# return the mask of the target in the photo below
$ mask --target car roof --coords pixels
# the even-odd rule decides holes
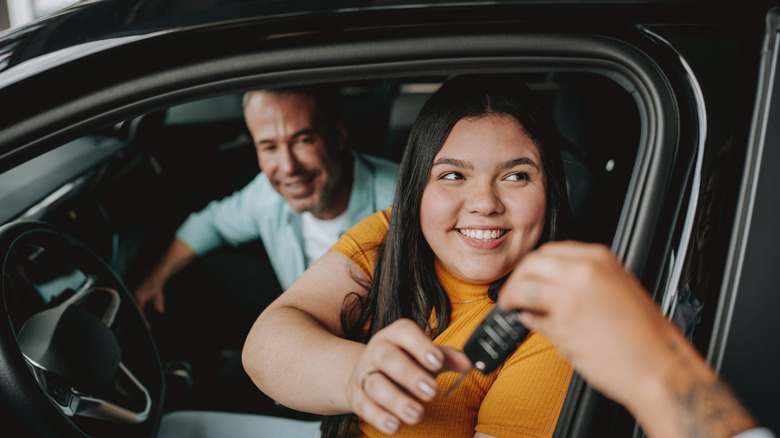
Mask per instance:
[[[323,0],[304,2],[293,2],[286,0],[155,0],[139,2],[135,0],[94,0],[79,2],[26,25],[0,33],[0,86],[10,81],[2,78],[6,71],[31,59],[73,47],[89,45],[87,52],[111,49],[110,39],[126,45],[128,40],[150,38],[173,32],[188,32],[198,28],[236,25],[252,21],[261,21],[269,24],[269,36],[279,28],[271,23],[296,23],[296,27],[288,32],[311,32],[338,28],[343,22],[351,27],[365,19],[365,26],[435,24],[431,17],[442,22],[465,17],[477,11],[501,7],[539,7],[549,10],[551,3],[570,7],[556,11],[565,22],[568,9],[609,7],[609,14],[605,14],[605,23],[618,19],[620,12],[619,6],[633,9],[631,16],[652,20],[654,16],[661,18],[663,22],[686,21],[701,22],[721,18],[739,19],[734,14],[735,9],[749,11],[752,5],[759,5],[762,9],[777,2],[766,0],[495,0],[491,1],[451,0],[440,2],[428,2],[416,0]],[[79,55],[70,52],[59,55],[59,62],[65,62]],[[415,16],[423,10],[432,11],[421,20]],[[342,20],[336,17],[355,17]],[[474,19],[483,17],[478,13]]]
[[[331,1],[321,0],[308,2],[227,0],[95,0],[79,2],[23,27],[0,34],[0,102],[15,102],[14,111],[0,119],[0,133],[7,141],[0,148],[0,162],[6,153],[24,144],[33,131],[41,129],[41,115],[59,107],[62,123],[81,108],[91,107],[97,110],[108,102],[117,107],[146,99],[157,99],[172,88],[160,88],[160,82],[185,84],[197,75],[201,83],[225,80],[226,63],[237,73],[232,78],[257,73],[266,60],[257,60],[259,53],[265,58],[279,55],[270,62],[296,69],[295,60],[280,60],[279,50],[298,49],[298,59],[318,58],[309,65],[327,65],[335,55],[354,52],[353,44],[406,39],[406,46],[398,44],[390,48],[378,43],[376,50],[396,50],[395,57],[383,52],[383,61],[408,59],[403,47],[430,43],[437,36],[519,34],[559,32],[572,35],[625,33],[645,24],[714,23],[755,28],[756,17],[762,20],[768,8],[778,1],[758,0],[743,2],[715,0],[622,1],[614,0],[475,1],[457,0],[437,3],[395,0]],[[441,58],[447,46],[440,43],[435,54]],[[130,83],[137,90],[145,89],[143,96],[127,90]],[[371,56],[367,43],[362,46],[364,60]],[[89,98],[101,92],[103,104]],[[111,93],[122,93],[124,100],[117,100]],[[330,51],[317,50],[329,44]],[[221,61],[221,72],[213,65]],[[16,157],[8,165],[20,162]],[[45,94],[47,99],[34,99]]]

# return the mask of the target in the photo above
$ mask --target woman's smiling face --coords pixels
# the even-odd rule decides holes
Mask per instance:
[[[546,205],[546,175],[537,146],[515,119],[505,115],[489,115],[484,117],[463,119],[456,123],[434,160],[422,198],[420,216],[422,232],[437,258],[453,273],[462,279],[474,283],[485,284],[496,280],[511,272],[522,257],[536,246],[544,228]]]

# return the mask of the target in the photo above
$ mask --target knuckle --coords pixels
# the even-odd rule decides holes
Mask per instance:
[[[370,420],[371,414],[373,410],[373,403],[366,397],[359,397],[354,403],[353,409],[354,413],[365,420]]]
[[[597,274],[597,268],[594,264],[590,263],[577,263],[570,271],[571,275],[575,278],[578,283],[583,284],[589,283]]]
[[[389,333],[400,334],[407,332],[410,328],[410,324],[414,325],[410,320],[406,319],[400,319],[391,323],[387,328]]]
[[[377,343],[374,347],[370,352],[370,358],[374,364],[383,369],[387,369],[388,364],[393,363],[394,349],[389,347],[388,343]]]

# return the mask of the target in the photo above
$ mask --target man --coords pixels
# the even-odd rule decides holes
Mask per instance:
[[[262,90],[247,93],[244,97],[245,120],[253,140],[261,173],[245,187],[225,199],[213,201],[202,210],[189,216],[177,231],[173,242],[161,260],[136,290],[134,294],[140,308],[150,314],[166,312],[165,285],[198,257],[225,245],[234,246],[261,239],[282,290],[286,289],[311,263],[322,255],[342,233],[362,218],[392,203],[398,166],[394,162],[350,151],[346,145],[346,130],[336,115],[334,94],[323,89],[301,88],[296,89]],[[165,321],[166,331],[176,330],[182,335],[159,347],[164,359],[176,359],[165,348],[185,349],[180,342],[192,341],[193,348],[202,347],[203,338],[195,331],[199,320],[211,330],[222,324],[236,324],[232,319],[242,310],[249,320],[239,325],[246,331],[263,308],[239,308],[233,314],[228,308],[222,322],[215,324],[210,315],[190,316],[189,327],[180,327],[182,321]],[[207,286],[195,279],[182,288],[216,288],[199,297],[195,291],[181,291],[185,308],[201,306],[208,313],[213,302],[226,292],[223,285]],[[262,301],[267,304],[281,291],[269,281],[264,284],[252,284],[252,289],[241,293],[266,296]],[[167,314],[153,318],[158,327]],[[202,336],[213,338],[220,335],[204,331]],[[272,292],[262,292],[266,285]],[[242,336],[234,342],[244,343]],[[196,277],[203,272],[193,272]]]
[[[699,436],[718,438],[773,438],[771,431],[757,427],[755,420],[724,382],[720,380],[679,328],[663,316],[639,281],[603,245],[572,242],[552,242],[544,245],[524,258],[506,281],[498,299],[498,305],[505,309],[519,309],[518,319],[530,329],[545,335],[573,365],[586,381],[605,395],[624,405],[637,419],[649,437],[681,438]]]

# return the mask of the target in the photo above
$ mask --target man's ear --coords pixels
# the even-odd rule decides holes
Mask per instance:
[[[346,150],[347,144],[348,135],[345,123],[344,121],[341,121],[336,124],[335,130],[336,140],[338,147],[339,152],[343,152]]]

